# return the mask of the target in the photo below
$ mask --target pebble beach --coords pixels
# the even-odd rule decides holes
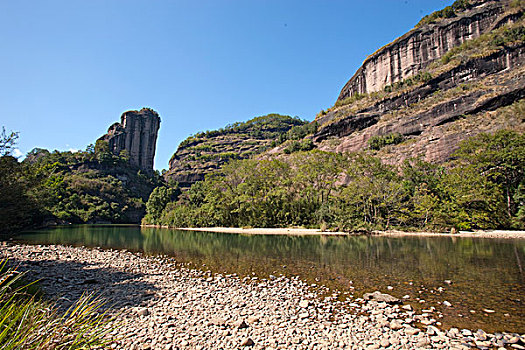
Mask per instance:
[[[47,296],[65,307],[85,293],[93,293],[106,301],[104,306],[110,315],[116,315],[111,347],[115,349],[401,349],[525,349],[525,334],[507,333],[488,334],[483,331],[440,327],[439,317],[430,310],[415,313],[409,302],[379,292],[359,297],[343,300],[323,286],[310,285],[296,277],[274,276],[264,279],[258,277],[217,274],[183,265],[166,256],[146,256],[128,251],[54,245],[4,244],[0,248],[0,259],[6,259],[21,271],[27,271],[29,279],[40,279],[39,284]]]

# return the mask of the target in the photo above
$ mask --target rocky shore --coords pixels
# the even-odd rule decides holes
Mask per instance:
[[[86,292],[93,292],[107,300],[105,307],[111,315],[118,315],[112,348],[119,349],[234,349],[238,348],[269,349],[409,349],[425,348],[448,349],[492,348],[525,349],[525,335],[504,333],[488,334],[480,330],[440,329],[439,316],[429,309],[417,314],[409,304],[391,296],[377,292],[343,301],[323,286],[309,285],[296,277],[274,276],[264,280],[254,276],[221,275],[185,267],[168,257],[149,257],[126,251],[91,249],[82,247],[5,244],[0,247],[0,258],[7,259],[22,271],[28,271],[30,278],[41,279],[40,284],[47,295],[66,306]]]

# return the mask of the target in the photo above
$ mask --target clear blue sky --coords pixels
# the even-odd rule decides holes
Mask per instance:
[[[167,168],[169,159],[184,138],[199,131],[215,129],[231,123],[270,113],[281,113],[312,120],[319,111],[333,105],[342,87],[369,54],[412,28],[422,16],[451,4],[453,0],[292,0],[151,0],[147,1],[123,0],[0,0],[0,127],[20,132],[19,149],[23,154],[36,147],[61,150],[83,149],[107,131],[108,126],[120,119],[122,112],[147,106],[159,112],[162,120],[157,147],[155,169]]]

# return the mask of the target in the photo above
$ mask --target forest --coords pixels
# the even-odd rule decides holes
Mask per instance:
[[[273,157],[233,160],[182,192],[176,184],[166,182],[158,173],[146,174],[129,166],[126,154],[112,155],[104,141],[77,153],[35,149],[21,162],[10,154],[19,134],[6,134],[4,130],[1,136],[0,159],[1,234],[15,232],[23,228],[65,223],[131,223],[140,221],[144,224],[178,227],[302,227],[342,231],[361,231],[394,229],[438,231],[484,229],[525,229],[525,135],[508,130],[488,134],[481,134],[462,143],[451,159],[444,164],[432,164],[419,159],[408,159],[400,166],[386,164],[372,153],[333,153],[314,149],[307,151],[302,150]]]
[[[148,174],[134,168],[127,163],[129,156],[124,152],[117,156],[110,153],[107,142],[99,141],[94,145],[89,145],[85,151],[71,152],[50,151],[37,148],[28,153],[22,162],[11,154],[19,137],[17,132],[6,133],[4,128],[0,137],[0,212],[0,235],[10,234],[26,228],[59,224],[80,223],[139,223],[145,212],[145,203],[152,190],[164,182],[158,173]]]
[[[317,150],[299,151],[288,155],[266,159],[233,160],[217,172],[208,175],[204,181],[198,182],[184,192],[165,186],[157,187],[152,193],[146,205],[147,214],[142,224],[166,225],[172,227],[207,227],[220,226],[243,227],[288,227],[295,226],[347,231],[399,229],[412,230],[462,230],[508,228],[525,229],[525,136],[512,131],[504,130],[493,134],[481,134],[462,143],[451,159],[443,164],[433,164],[417,159],[406,160],[401,166],[387,165],[370,153],[334,153]]]

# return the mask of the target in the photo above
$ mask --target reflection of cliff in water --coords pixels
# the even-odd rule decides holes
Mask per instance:
[[[410,295],[413,306],[419,304],[415,298],[426,299],[425,307],[447,299],[454,307],[444,309],[444,324],[491,330],[525,331],[525,310],[522,299],[525,294],[525,279],[522,265],[525,260],[525,241],[439,237],[371,237],[281,236],[243,235],[118,226],[75,226],[42,231],[38,234],[29,234],[22,236],[25,240],[43,243],[54,243],[142,251],[148,254],[164,254],[172,256],[182,262],[190,262],[197,266],[205,265],[212,271],[245,275],[254,273],[261,277],[267,277],[271,274],[298,275],[312,283],[321,284],[346,292],[352,292],[354,287],[358,297],[364,292],[378,289],[400,297],[406,294]],[[493,315],[487,316],[479,311],[486,308],[497,310]],[[445,284],[443,280],[452,280],[452,285]],[[478,310],[477,314],[471,314],[469,310]],[[391,292],[387,290],[387,285],[394,288]],[[444,289],[442,293],[438,291],[440,287]]]

